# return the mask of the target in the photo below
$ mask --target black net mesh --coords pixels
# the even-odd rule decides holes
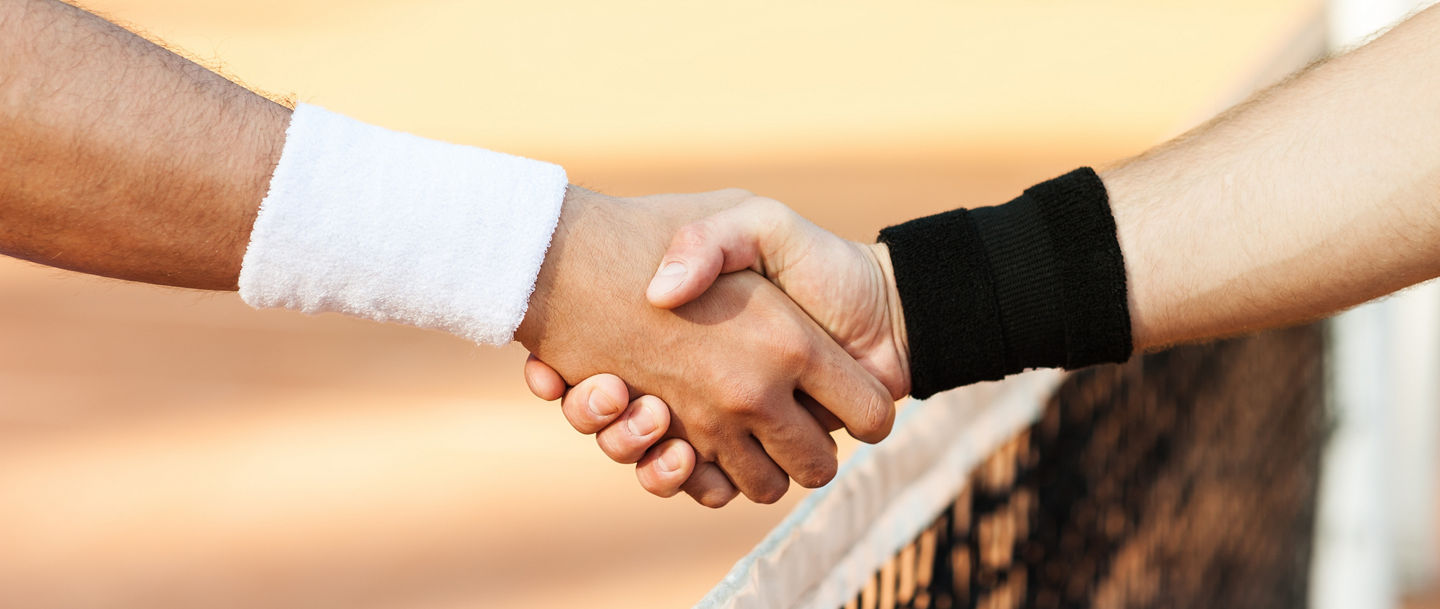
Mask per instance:
[[[1002,609],[1121,608],[1277,608],[1305,606],[1320,453],[1326,428],[1323,394],[1323,336],[1318,324],[1200,346],[1184,347],[1070,375],[1051,399],[1041,420],[1009,441],[972,474],[969,486],[931,526],[878,571],[846,608]]]

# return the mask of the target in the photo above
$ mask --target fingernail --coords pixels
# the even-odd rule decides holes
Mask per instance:
[[[627,419],[626,423],[631,433],[636,437],[644,437],[654,432],[657,427],[657,423],[654,415],[648,408],[641,408],[635,414]]]
[[[659,295],[668,294],[680,286],[686,274],[686,267],[682,262],[672,261],[663,265],[652,280],[650,287],[650,292]]]
[[[593,390],[587,398],[587,408],[592,415],[598,419],[607,419],[615,415],[620,409],[620,405],[605,392],[597,390]]]
[[[657,464],[660,470],[666,473],[676,472],[679,468],[679,460],[673,455],[668,452],[663,452],[657,459]]]

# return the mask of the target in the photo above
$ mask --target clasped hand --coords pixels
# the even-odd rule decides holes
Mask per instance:
[[[861,441],[877,442],[888,434],[894,419],[894,401],[910,392],[904,325],[885,246],[853,243],[826,232],[779,203],[741,190],[620,199],[572,187],[517,339],[532,352],[524,371],[531,390],[544,400],[562,399],[562,412],[579,433],[595,433],[600,449],[617,462],[637,464],[637,478],[647,491],[666,498],[682,490],[703,505],[720,508],[741,492],[755,502],[772,503],[785,494],[791,478],[806,488],[826,484],[837,470],[836,447],[828,432],[843,428]]]

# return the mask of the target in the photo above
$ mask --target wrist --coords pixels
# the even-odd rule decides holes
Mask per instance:
[[[1116,231],[1103,184],[1088,167],[1034,186],[1006,205],[973,210],[959,209],[884,229],[879,239],[889,245],[896,286],[906,310],[905,320],[913,394],[922,398],[944,390],[980,381],[993,380],[1031,368],[1063,366],[1068,369],[1127,359],[1132,350],[1123,260],[1116,239]]]
[[[330,312],[445,331],[480,344],[508,344],[521,320],[555,226],[566,184],[565,173],[559,166],[476,148],[429,140],[372,126],[303,103],[293,114],[279,160],[253,226],[238,278],[240,296],[252,306],[296,309],[309,313]]]
[[[911,389],[908,339],[903,308],[896,282],[889,247],[883,243],[867,244],[865,248],[877,267],[881,280],[881,287],[884,292],[884,317],[888,327],[890,341],[899,368],[901,386],[897,393],[901,396],[908,395]]]
[[[592,229],[593,215],[597,213],[597,200],[604,196],[570,184],[566,189],[557,223],[535,281],[524,316],[516,330],[514,338],[533,352],[543,338],[547,320],[551,318],[557,297],[556,288],[564,283],[577,248],[584,242],[584,234]]]

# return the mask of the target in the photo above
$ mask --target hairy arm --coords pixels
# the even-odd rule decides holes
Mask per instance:
[[[1100,173],[1110,196],[1127,270],[1135,348],[1152,349],[1175,343],[1223,336],[1320,317],[1440,275],[1440,80],[1432,76],[1440,60],[1440,10],[1430,8],[1365,47],[1319,65],[1267,91],[1175,141]]]
[[[202,289],[235,290],[262,200],[278,165],[323,181],[350,158],[326,149],[300,169],[280,162],[291,111],[78,8],[53,0],[0,0],[0,252],[53,266],[130,280]],[[810,412],[836,413],[858,437],[874,441],[886,435],[895,414],[883,388],[776,288],[755,275],[728,278],[710,298],[673,313],[644,303],[644,284],[670,233],[703,210],[720,209],[735,193],[619,200],[570,188],[548,249],[517,338],[575,379],[601,372],[624,373],[640,390],[662,396],[677,409],[669,432],[692,442],[710,475],[738,487],[700,496],[707,505],[724,505],[739,489],[757,501],[775,501],[786,491],[789,475],[812,487],[828,481],[836,467],[833,442]],[[368,214],[389,222],[388,207],[357,205],[320,218],[277,212],[274,198],[267,203],[273,245],[261,266],[282,276],[253,290],[269,305],[367,314],[373,302],[402,304],[378,310],[372,318],[416,324],[471,315],[468,298],[450,307],[452,291],[468,286],[477,263],[438,234],[419,239],[378,237],[326,219]],[[420,180],[399,221],[433,233],[435,218],[453,218],[478,228],[461,240],[497,243],[522,220],[503,213],[530,214],[531,228],[547,213],[539,190],[505,190],[529,208],[494,207],[502,216],[476,219],[475,206],[430,202],[424,197],[455,188],[478,199],[470,172],[420,171],[396,175]],[[295,124],[311,115],[311,149],[321,149],[336,132],[368,145],[372,129],[301,110]],[[434,142],[423,151],[472,167],[491,167],[460,148]],[[438,259],[455,264],[406,285],[408,266]],[[523,180],[512,175],[521,159],[510,159],[491,182],[547,182],[557,174]],[[294,189],[277,204],[286,209],[325,210]],[[514,273],[526,251],[490,252]],[[377,252],[402,262],[398,276],[368,257]],[[342,276],[346,280],[327,284],[320,276]],[[273,284],[281,297],[265,301]]]
[[[1124,258],[1134,348],[1148,351],[1175,343],[1210,339],[1317,318],[1440,275],[1440,98],[1440,80],[1431,76],[1440,60],[1440,7],[1422,12],[1365,47],[1313,67],[1170,143],[1101,172]],[[917,337],[907,335],[886,248],[876,248],[874,259],[836,254],[862,246],[841,240],[775,203],[750,201],[685,226],[675,237],[647,294],[652,305],[674,308],[705,292],[717,275],[747,268],[761,269],[880,379],[903,379],[891,389],[909,391],[908,347]],[[681,488],[696,496],[723,484],[689,478],[690,468],[657,468],[658,457],[688,464],[690,452],[681,442],[656,443],[613,424],[630,413],[597,416],[571,405],[567,394],[563,413],[582,432],[598,431],[602,449],[612,456],[646,453],[636,473],[647,490],[663,496]],[[565,381],[541,362],[530,361],[526,376],[537,395],[552,400],[566,392]],[[596,377],[583,381],[574,392],[584,396],[625,390],[620,379]],[[865,286],[869,276],[884,277],[887,285],[869,290],[850,289],[845,300],[822,288],[829,285]],[[889,341],[866,340],[888,332]]]
[[[92,14],[55,0],[0,0],[0,220],[0,253],[58,267],[124,279],[201,289],[234,290],[256,211],[279,158],[290,110]]]

